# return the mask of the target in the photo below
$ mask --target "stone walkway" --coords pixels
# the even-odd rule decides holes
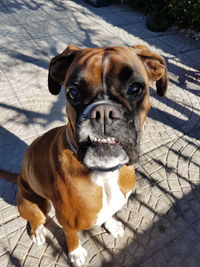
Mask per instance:
[[[151,32],[145,26],[145,17],[133,11],[128,5],[112,5],[108,7],[96,9],[82,1],[39,0],[35,1],[23,0],[1,0],[0,5],[0,140],[0,168],[15,172],[19,171],[23,155],[26,148],[36,137],[49,129],[59,125],[63,125],[66,121],[64,106],[65,99],[63,94],[57,97],[50,95],[47,88],[47,70],[50,57],[63,50],[69,42],[82,47],[90,47],[110,45],[129,45],[146,43],[153,49],[165,57],[167,62],[170,78],[169,90],[165,98],[158,97],[154,89],[150,90],[152,107],[145,125],[142,141],[142,150],[140,160],[137,166],[137,185],[135,193],[131,196],[127,204],[117,215],[123,222],[125,226],[125,234],[123,238],[115,239],[107,234],[104,229],[99,227],[80,233],[83,245],[90,252],[85,265],[90,267],[111,266],[115,267],[122,266],[162,267],[167,266],[178,267],[182,266],[195,267],[200,266],[200,105],[200,83],[199,79],[200,55],[200,43],[189,39],[172,30],[162,33]],[[55,218],[52,210],[47,227],[49,231],[49,237],[45,245],[38,247],[29,240],[26,230],[26,221],[20,218],[16,206],[16,186],[0,179],[0,267],[70,266],[64,252],[65,248],[64,235]]]

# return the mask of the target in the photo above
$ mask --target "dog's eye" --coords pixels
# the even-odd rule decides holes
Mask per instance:
[[[77,101],[78,100],[80,95],[77,89],[75,88],[70,88],[67,93],[67,98],[68,98],[73,101]]]
[[[128,94],[133,96],[137,96],[141,95],[142,91],[143,93],[144,87],[142,84],[138,83],[133,83],[129,86],[128,90]]]

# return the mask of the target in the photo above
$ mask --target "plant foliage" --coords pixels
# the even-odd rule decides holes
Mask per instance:
[[[150,28],[158,27],[165,28],[171,25],[175,25],[182,28],[190,28],[199,31],[200,29],[200,0],[129,0],[129,3],[135,8],[145,13],[146,14],[150,15],[147,21],[147,26]],[[157,24],[162,24],[160,25]]]

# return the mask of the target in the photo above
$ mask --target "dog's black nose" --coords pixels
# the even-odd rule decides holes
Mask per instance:
[[[115,120],[122,118],[122,116],[120,110],[116,107],[112,105],[108,104],[101,104],[103,105],[98,105],[94,107],[90,114],[90,119],[97,120],[95,121],[102,125],[108,125],[112,123]]]

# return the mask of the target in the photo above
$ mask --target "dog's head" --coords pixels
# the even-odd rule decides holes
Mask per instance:
[[[138,45],[133,47],[113,47],[91,48],[81,49],[70,44],[63,52],[52,59],[49,68],[48,84],[50,92],[55,95],[59,94],[62,85],[66,92],[68,121],[67,130],[69,140],[77,150],[77,156],[88,168],[100,170],[108,170],[113,169],[125,164],[130,165],[136,162],[139,151],[140,133],[147,114],[150,108],[149,95],[149,88],[151,81],[156,81],[157,92],[160,96],[164,96],[166,91],[168,82],[166,65],[163,57],[151,51],[145,46]]]

